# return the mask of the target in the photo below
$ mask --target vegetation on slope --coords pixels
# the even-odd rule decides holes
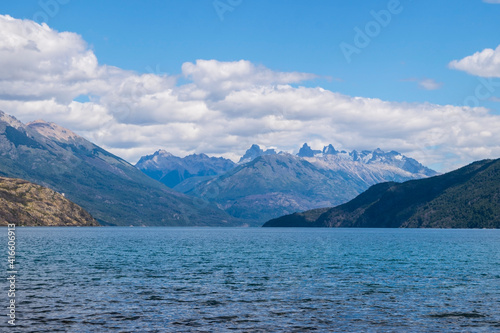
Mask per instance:
[[[373,227],[452,228],[500,228],[500,160],[483,160],[446,174],[425,179],[408,181],[403,183],[386,183],[375,185],[348,203],[332,208],[328,210],[315,219],[311,218],[314,212],[306,212],[299,214],[284,216],[267,222],[264,226],[269,227],[285,226],[318,227]]]
[[[52,190],[21,179],[17,179],[0,177],[0,225],[14,224],[17,226],[98,226],[97,221],[87,212],[83,208],[68,200],[62,195]]]

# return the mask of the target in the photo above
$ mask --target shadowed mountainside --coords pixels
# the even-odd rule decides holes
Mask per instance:
[[[243,224],[212,205],[197,205],[192,198],[172,190],[159,182],[150,178],[127,162],[66,129],[52,123],[37,121],[25,125],[14,118],[0,111],[0,176],[25,179],[65,194],[68,199],[78,204],[88,211],[103,225],[138,225],[191,226],[199,225],[214,226],[237,225]]]
[[[276,218],[265,223],[263,227],[362,227],[385,228],[500,228],[500,159],[479,161],[454,171],[442,175],[429,178],[398,183],[390,182],[375,185],[352,200],[342,205],[326,210],[318,216],[318,211],[306,211]]]
[[[249,162],[239,165],[223,174],[213,178],[196,182],[184,182],[175,187],[176,190],[181,190],[188,194],[212,200],[234,217],[262,222],[278,216],[304,210],[332,206],[345,203],[375,184],[388,181],[405,181],[437,174],[414,160],[395,152],[386,153],[378,149],[372,152],[352,153],[336,152],[331,145],[324,148],[324,152],[310,157],[313,152],[305,157],[284,153],[274,154],[262,154]]]

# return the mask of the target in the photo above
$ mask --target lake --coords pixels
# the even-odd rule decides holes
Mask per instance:
[[[186,228],[127,228],[121,227],[69,228],[16,228],[16,326],[14,332],[337,332],[500,332],[500,230],[360,229]],[[0,300],[4,312],[0,330],[7,331],[8,283],[1,278],[2,294]],[[1,228],[2,252],[5,256],[3,272],[7,272],[7,228]]]

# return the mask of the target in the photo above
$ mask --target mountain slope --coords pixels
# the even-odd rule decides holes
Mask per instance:
[[[0,177],[0,225],[14,224],[17,226],[97,226],[98,224],[91,215],[82,208],[66,199],[64,196],[50,189],[19,179]]]
[[[186,179],[196,177],[200,177],[215,176],[233,168],[236,164],[230,160],[222,158],[210,157],[204,154],[197,154],[189,155],[183,158],[175,156],[163,150],[159,150],[151,155],[143,156],[136,165],[136,167],[152,178],[158,180],[169,187],[173,188]]]
[[[304,207],[328,206],[331,201],[341,201],[346,196],[351,197],[356,195],[363,187],[360,183],[354,182],[350,183],[342,177],[330,177],[308,162],[288,154],[260,156],[248,163],[241,165],[221,176],[201,184],[189,193],[203,198],[212,199],[230,214],[239,218],[261,221],[274,216],[299,210]]]
[[[285,153],[262,155],[215,178],[198,183],[187,193],[196,196],[218,203],[220,207],[235,217],[262,222],[281,215],[309,209],[334,206],[348,201],[374,184],[391,180],[403,181],[427,176],[427,169],[430,174],[436,173],[422,166],[417,173],[407,171],[386,161],[380,161],[380,156],[370,162],[362,161],[353,161],[347,154],[330,154],[314,155],[310,157],[301,157]],[[324,151],[337,152],[332,148],[326,147]],[[401,159],[406,158],[399,155]]]
[[[265,227],[289,226],[312,227],[371,227],[436,228],[500,228],[500,159],[479,161],[457,170],[446,174],[425,179],[409,181],[400,184],[396,183],[385,183],[376,185],[349,202],[330,209],[314,219],[316,212],[307,212],[285,216],[266,222]]]
[[[101,224],[114,225],[232,225],[237,222],[224,212],[210,206],[198,206],[193,199],[172,190],[147,176],[130,164],[73,133],[55,124],[38,121],[26,125],[0,111],[0,175],[28,180],[66,194],[67,198],[89,211]]]

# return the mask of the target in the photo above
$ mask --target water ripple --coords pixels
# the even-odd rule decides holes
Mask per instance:
[[[19,228],[17,314],[17,332],[332,332],[500,332],[500,231],[494,230],[284,229],[149,228]],[[9,326],[2,321],[0,331],[5,331]],[[6,283],[2,280],[0,285],[5,291]],[[5,294],[0,302],[7,303]]]

